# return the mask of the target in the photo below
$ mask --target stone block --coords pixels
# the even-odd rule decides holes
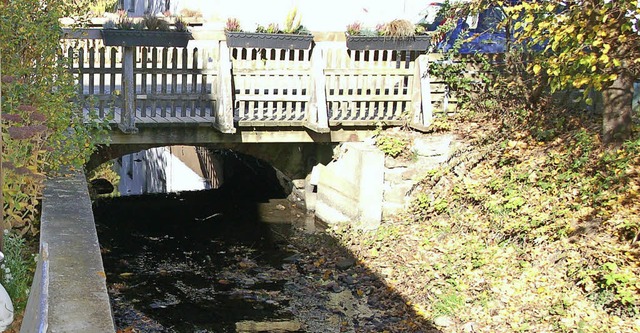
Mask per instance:
[[[406,210],[406,206],[403,204],[387,202],[384,202],[383,205],[382,216],[383,220],[389,220],[395,216],[396,216],[401,213],[402,213]]]
[[[384,194],[384,202],[403,204],[408,200],[408,195],[413,186],[412,182],[404,182],[406,183],[396,184],[385,189]]]
[[[300,189],[304,188],[306,183],[305,179],[296,179],[292,180],[292,183],[295,188]]]
[[[326,166],[319,165],[315,166],[309,183],[317,182],[317,195],[315,205],[315,215],[328,224],[341,223],[349,221],[353,222],[356,228],[365,229],[376,229],[381,222],[382,210],[384,171],[384,154],[374,146],[359,142],[344,143],[339,159],[330,163]]]
[[[420,138],[416,138],[413,143],[413,149],[417,155],[422,156],[428,157],[435,156],[443,156],[448,157],[451,143],[453,139],[453,135],[449,134],[443,134],[441,135],[433,135],[428,137]]]
[[[404,173],[409,169],[402,167],[404,168],[387,169],[385,170],[384,177],[384,181],[386,182],[393,183],[397,183],[403,181],[403,177]]]

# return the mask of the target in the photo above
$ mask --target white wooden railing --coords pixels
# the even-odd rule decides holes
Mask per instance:
[[[318,132],[329,132],[332,127],[391,125],[403,124],[424,127],[430,125],[433,107],[431,83],[427,74],[428,54],[412,51],[349,51],[343,42],[317,40],[310,50],[228,48],[221,33],[194,32],[195,39],[186,48],[122,47],[104,47],[98,29],[75,32],[68,31],[62,44],[79,84],[79,100],[86,112],[95,112],[101,117],[108,117],[125,132],[136,132],[136,126],[149,126],[182,123],[209,123],[224,133],[234,133],[237,127],[306,127]]]

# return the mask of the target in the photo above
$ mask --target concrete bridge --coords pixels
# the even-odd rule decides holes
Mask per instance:
[[[139,47],[105,46],[99,29],[67,31],[62,46],[79,85],[78,100],[87,121],[108,121],[111,126],[109,145],[100,146],[88,164],[87,169],[123,155],[154,147],[180,145],[237,150],[265,160],[292,178],[303,178],[313,167],[310,162],[329,162],[334,144],[345,142],[358,142],[372,136],[377,127],[398,125],[425,128],[431,123],[432,115],[448,103],[442,83],[432,81],[427,74],[428,54],[424,51],[402,50],[348,50],[343,34],[319,33],[309,49],[227,47],[224,34],[195,27],[192,32],[193,38],[186,47]]]

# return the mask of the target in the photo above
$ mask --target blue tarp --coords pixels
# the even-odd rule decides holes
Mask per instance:
[[[462,54],[477,53],[502,53],[506,51],[506,33],[504,28],[499,28],[499,24],[505,18],[503,10],[499,7],[492,7],[479,13],[476,27],[470,30],[466,19],[462,18],[458,20],[456,27],[450,32],[446,34],[445,38],[437,46],[438,50],[443,51],[447,51],[451,49],[458,38],[463,38],[465,41],[461,46],[458,52]]]

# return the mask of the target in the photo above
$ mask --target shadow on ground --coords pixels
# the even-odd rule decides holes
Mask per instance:
[[[98,199],[93,204],[116,324],[120,331],[156,332],[438,332],[430,322],[414,312],[404,299],[333,239],[320,231],[310,234],[303,232],[306,219],[299,207],[285,199],[252,198],[260,200],[242,201],[230,200],[226,190],[217,190]]]

